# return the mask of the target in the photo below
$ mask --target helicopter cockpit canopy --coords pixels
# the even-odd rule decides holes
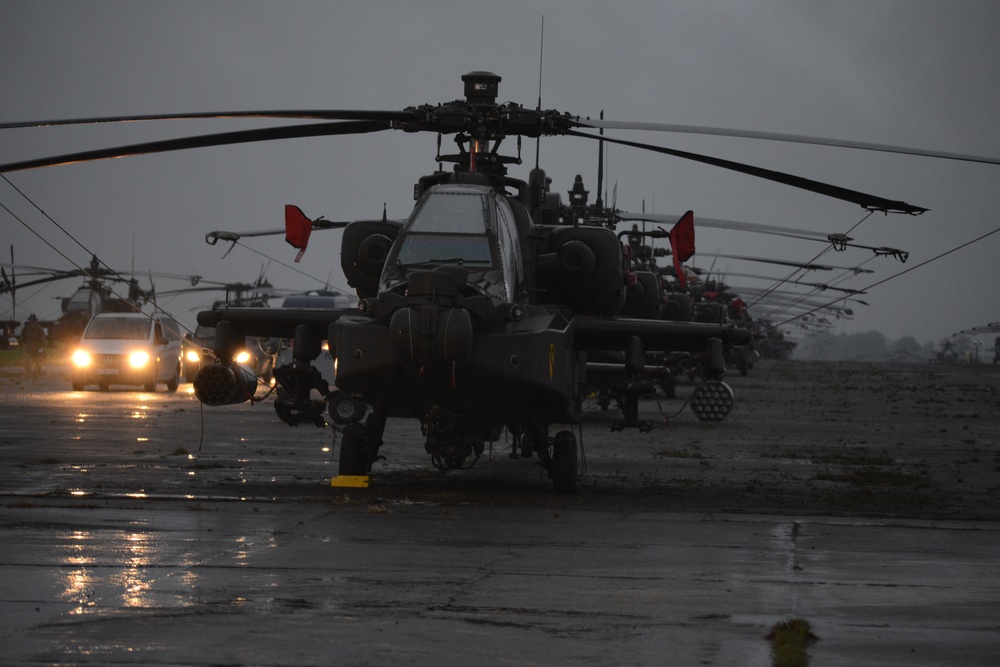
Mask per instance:
[[[460,265],[470,271],[469,283],[485,293],[504,301],[511,301],[523,274],[523,265],[511,208],[507,200],[489,187],[472,185],[438,185],[429,190],[400,233],[388,255],[381,281],[381,291],[388,291],[399,287],[413,270],[428,270],[445,265]]]
[[[81,313],[87,316],[88,318],[102,311],[102,304],[101,295],[95,290],[88,288],[80,288],[70,297],[66,301],[63,310],[67,313]]]

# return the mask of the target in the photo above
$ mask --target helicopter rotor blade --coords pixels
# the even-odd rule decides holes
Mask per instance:
[[[811,239],[827,241],[829,235],[823,232],[769,225],[712,218],[707,218],[699,216],[696,223],[702,227],[707,227],[759,233],[800,238],[807,237]],[[635,220],[666,224],[670,224],[680,217],[666,214],[635,213],[622,210],[619,214],[620,219],[628,221]]]
[[[0,173],[12,172],[113,158],[190,149],[285,139],[369,133],[390,129],[390,123],[383,121],[347,121],[275,127],[186,137],[83,152],[0,165]]]
[[[864,142],[857,142],[810,136],[701,126],[639,122],[588,119],[580,122],[580,126],[601,129],[641,130],[754,139],[873,151],[989,164],[1000,165],[1000,158],[955,153]]]
[[[52,119],[48,120],[0,123],[0,129],[36,128],[45,127],[97,124],[126,123],[149,121],[163,121],[197,119],[277,119],[365,121],[402,122],[413,120],[419,116],[413,112],[403,111],[355,110],[270,110],[268,111],[238,111],[181,113],[157,115],[110,116],[73,119]]]
[[[788,266],[808,270],[815,270],[830,271],[836,269],[841,269],[845,267],[837,267],[812,263],[804,263],[775,259],[744,256],[716,253],[714,257],[719,258],[748,261]]]
[[[860,205],[867,210],[871,210],[918,215],[928,210],[899,200],[892,200],[789,174],[710,156],[648,144],[590,134],[568,129],[564,133],[569,136],[574,136],[609,142],[640,149],[674,156],[769,180],[826,196]]]
[[[150,288],[148,292],[143,295],[145,303],[152,301],[155,310],[157,307],[157,303],[156,298],[157,294],[155,284],[153,280],[153,274],[150,270],[149,275]]]
[[[28,281],[0,285],[0,293],[4,293],[9,291],[13,294],[13,289],[22,289],[70,278],[86,277],[87,275],[83,270],[71,271],[50,275],[46,277]]]
[[[854,243],[852,238],[843,234],[830,234],[808,230],[713,218],[698,217],[698,225],[702,227],[714,228],[785,237],[832,244],[834,249],[840,251],[849,247],[870,250],[878,256],[892,256],[905,263],[909,256],[909,251],[886,247],[877,247]],[[618,219],[665,223],[670,223],[678,217],[669,215],[623,212],[617,212]]]
[[[866,292],[862,290],[836,287],[825,283],[813,283],[772,276],[768,276],[728,271],[726,277],[748,278],[769,281],[776,283],[785,283],[793,285],[808,287],[821,291],[831,290],[847,294],[865,294]],[[741,288],[730,288],[738,290]]]
[[[710,156],[578,131],[572,128],[602,129],[606,128],[680,130],[682,126],[585,120],[552,110],[527,111],[516,105],[506,104],[496,108],[480,104],[481,100],[471,98],[466,102],[413,107],[400,111],[296,111],[205,113],[110,117],[56,121],[0,124],[0,129],[43,126],[47,124],[72,124],[192,118],[211,118],[294,117],[351,119],[331,122],[257,129],[145,143],[0,165],[0,173],[132,155],[280,139],[367,133],[393,128],[408,132],[433,131],[438,133],[469,132],[475,136],[482,133],[482,128],[496,124],[497,137],[513,134],[520,136],[560,135],[581,137],[674,156],[738,172],[857,204],[868,210],[920,214],[927,210],[901,201],[892,200],[776,171]],[[773,137],[764,133],[744,133],[734,130],[713,130],[735,136]],[[688,128],[688,131],[708,131],[714,128]],[[796,140],[790,134],[784,140]]]

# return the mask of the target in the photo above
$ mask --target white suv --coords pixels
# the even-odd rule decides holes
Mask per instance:
[[[154,318],[141,313],[101,313],[91,319],[71,357],[70,375],[73,389],[80,392],[87,385],[95,384],[104,391],[111,385],[141,385],[147,391],[155,391],[158,383],[165,383],[169,392],[177,390],[181,373],[181,344],[178,325],[174,320],[164,317]]]

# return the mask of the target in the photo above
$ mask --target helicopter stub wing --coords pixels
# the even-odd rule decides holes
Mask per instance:
[[[328,326],[344,315],[357,315],[357,309],[314,309],[229,308],[198,312],[197,321],[199,325],[215,327],[222,321],[228,322],[246,335],[263,337],[294,338],[297,326],[302,325],[321,333],[324,340]]]
[[[741,345],[750,343],[751,335],[749,331],[729,325],[626,318],[609,318],[590,316],[578,316],[573,319],[574,344],[578,349],[590,351],[624,349],[632,337],[639,337],[643,342],[646,351],[673,351],[704,352],[707,339],[718,338],[725,345]]]

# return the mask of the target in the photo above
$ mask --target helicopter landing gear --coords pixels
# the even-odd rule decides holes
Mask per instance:
[[[363,403],[355,400],[346,393],[339,390],[335,390],[329,394],[328,398],[329,402],[329,407],[328,412],[335,423],[342,424],[348,424],[358,422],[365,416],[367,409]]]
[[[422,423],[422,431],[426,438],[425,447],[426,452],[431,455],[434,467],[443,472],[452,469],[470,469],[478,460],[484,452],[484,435],[475,420],[466,415],[461,415],[439,406],[433,406]],[[468,462],[469,456],[474,458]]]
[[[521,458],[532,458],[533,454],[533,449],[530,442],[525,439],[523,430],[517,427],[507,427],[512,435],[511,451],[508,457],[513,460]]]
[[[326,402],[330,395],[329,386],[317,369],[308,363],[294,362],[294,363],[276,368],[273,373],[278,385],[274,407],[276,414],[282,421],[291,426],[296,426],[301,423],[312,423],[320,429],[326,425],[322,414],[328,406]],[[316,390],[324,400],[313,400],[311,390]]]
[[[542,457],[542,464],[547,470],[555,492],[564,494],[577,492],[577,441],[575,435],[570,431],[564,430],[558,432],[551,440],[551,456],[546,448]]]
[[[673,371],[668,369],[664,378],[660,381],[659,386],[664,398],[669,399],[676,399],[676,376]]]
[[[623,421],[613,422],[610,426],[611,430],[617,432],[630,427],[635,427],[641,432],[647,432],[653,429],[651,422],[638,420],[638,406],[641,393],[648,393],[649,387],[643,383],[629,382],[615,392],[615,399],[624,417]]]
[[[361,424],[355,422],[347,425],[344,430],[341,445],[341,450],[339,462],[339,476],[366,476],[370,469],[368,450],[368,436],[366,428]]]
[[[365,422],[355,421],[344,426],[338,470],[338,478],[366,478],[362,486],[367,486],[367,477],[370,473],[374,462],[380,458],[378,453],[381,446],[386,422],[386,411],[376,406]],[[338,483],[331,481],[332,486],[357,486],[353,483]]]

